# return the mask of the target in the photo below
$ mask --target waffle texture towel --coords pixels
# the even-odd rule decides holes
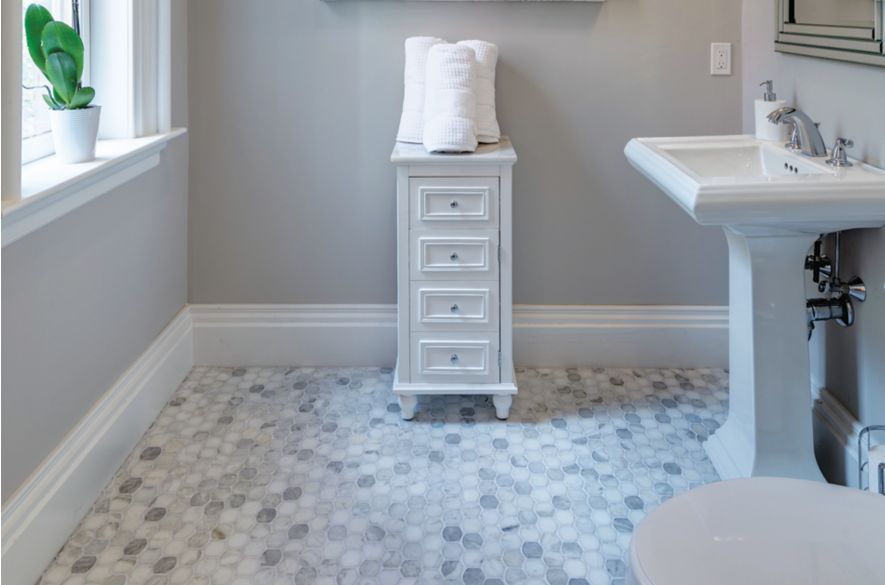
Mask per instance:
[[[476,100],[475,87],[477,63],[474,50],[468,46],[456,44],[439,44],[431,47],[428,53],[426,66],[423,145],[430,152],[474,152],[478,145],[475,120],[476,112]]]
[[[496,114],[495,78],[498,55],[498,47],[494,44],[479,40],[468,40],[457,43],[474,49],[477,64],[475,88],[476,98],[476,122],[478,143],[496,143],[500,141],[501,133]]]
[[[421,143],[423,138],[423,118],[425,94],[426,63],[429,50],[435,45],[445,43],[444,39],[433,37],[413,37],[405,39],[404,99],[401,118],[397,135],[397,140],[402,142]]]

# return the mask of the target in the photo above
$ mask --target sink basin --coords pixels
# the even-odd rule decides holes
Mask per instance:
[[[651,180],[702,225],[729,225],[746,229],[783,229],[787,231],[815,234],[852,228],[877,227],[885,223],[885,171],[857,161],[853,167],[837,168],[827,165],[822,158],[810,158],[788,150],[781,144],[759,141],[750,136],[718,136],[713,137],[663,138],[635,138],[628,143],[625,153],[631,164]]]
[[[807,330],[804,258],[819,234],[854,228],[868,228],[885,226],[885,171],[854,160],[852,167],[836,168],[825,164],[824,158],[809,158],[793,152],[779,144],[759,141],[749,135],[682,138],[637,138],[630,141],[624,151],[631,164],[645,175],[701,225],[722,225],[729,246],[729,413],[726,422],[703,445],[721,479],[756,476],[780,476],[823,481],[813,453],[812,408]]]

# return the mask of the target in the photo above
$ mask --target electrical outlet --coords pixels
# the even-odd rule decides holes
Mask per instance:
[[[732,47],[731,43],[711,43],[711,75],[718,76],[728,76],[732,74]]]

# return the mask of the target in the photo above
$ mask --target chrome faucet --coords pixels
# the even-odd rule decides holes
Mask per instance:
[[[794,138],[791,144],[797,147],[796,138],[798,138],[798,146],[802,154],[812,157],[820,157],[827,156],[826,146],[817,126],[806,114],[792,107],[784,107],[773,111],[768,116],[768,120],[773,124],[787,124],[792,125]]]

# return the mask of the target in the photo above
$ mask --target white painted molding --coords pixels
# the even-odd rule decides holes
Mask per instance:
[[[831,481],[843,482],[847,485],[856,487],[858,458],[858,436],[864,425],[848,410],[846,406],[825,387],[815,387],[813,411],[817,422],[815,434],[816,452],[819,464],[826,477]]]
[[[170,127],[171,101],[171,0],[92,0],[92,55],[91,64],[92,84],[99,96],[104,96],[100,138],[133,138],[163,132]]]
[[[82,519],[98,496],[193,366],[193,336],[189,309],[185,307],[167,326],[154,342],[116,382],[18,490],[9,499],[2,509],[2,581],[11,585],[33,584]]]
[[[171,140],[186,133],[185,129],[178,128],[169,133],[142,138],[98,141],[96,161],[74,165],[61,164],[53,157],[44,158],[22,167],[22,181],[23,199],[4,205],[2,212],[2,243],[3,247],[54,221],[60,217],[105,194],[157,166],[160,161],[160,153]]]
[[[556,306],[522,305],[514,309],[514,340],[516,365],[553,367],[572,366],[673,367],[727,367],[728,307],[662,306]],[[394,365],[396,357],[396,305],[191,305],[194,324],[195,360],[198,365]]]
[[[393,365],[396,353],[396,305],[190,305],[194,328],[195,360],[196,365],[236,366],[243,365],[291,365],[330,366]]]
[[[858,458],[857,445],[858,436],[863,426],[845,406],[826,388],[820,388],[814,402],[814,412],[817,417],[825,426],[829,433],[850,459],[856,462]]]
[[[728,306],[576,306],[516,305],[514,312],[515,363],[520,366],[564,367],[575,366],[598,366],[643,368],[666,367],[728,367]]]
[[[22,55],[21,57],[23,19],[21,2],[6,1],[0,9],[0,59],[3,63],[0,67],[0,85],[3,89],[0,93],[0,149],[2,153],[0,160],[0,198],[3,202],[20,200],[21,196],[20,188],[22,128]]]

